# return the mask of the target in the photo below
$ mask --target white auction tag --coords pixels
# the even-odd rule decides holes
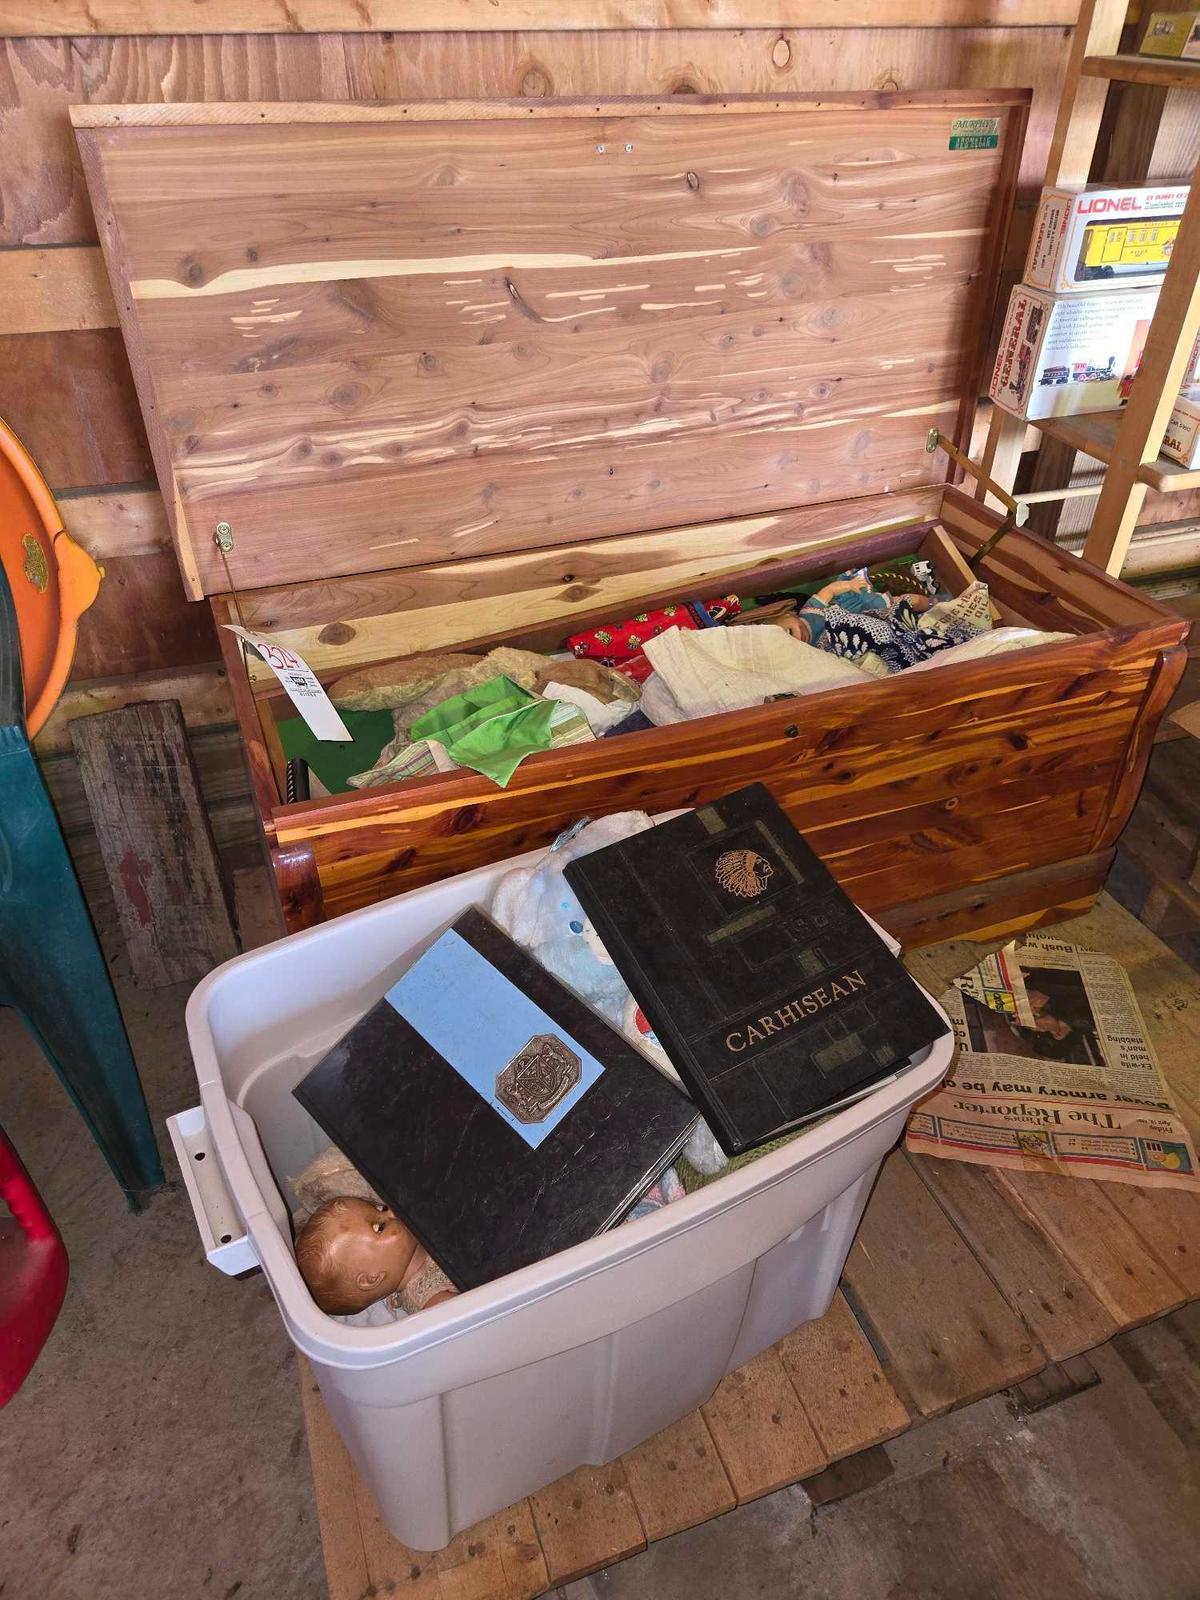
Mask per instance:
[[[303,659],[292,650],[274,643],[268,638],[232,624],[224,624],[226,628],[255,649],[274,673],[312,733],[320,740],[350,742],[353,738],[312,670]]]

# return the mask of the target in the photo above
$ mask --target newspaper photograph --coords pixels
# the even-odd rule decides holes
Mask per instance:
[[[918,1153],[1016,1169],[1071,1174],[1153,1187],[1200,1189],[1195,1144],[1174,1106],[1150,1044],[1129,979],[1116,960],[1038,932],[993,954],[957,982],[941,1001],[953,1024],[958,1052],[951,1076],[911,1113],[905,1147]]]

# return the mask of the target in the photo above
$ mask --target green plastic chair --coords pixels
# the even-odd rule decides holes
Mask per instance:
[[[18,1010],[87,1124],[133,1209],[139,1209],[146,1195],[163,1184],[164,1177],[142,1089],[107,968],[26,731],[17,613],[4,569],[0,565],[0,1004]]]

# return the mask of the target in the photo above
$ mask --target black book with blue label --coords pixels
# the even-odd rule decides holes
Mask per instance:
[[[297,1100],[414,1233],[458,1289],[469,1289],[594,1236],[619,1221],[680,1150],[697,1119],[697,1109],[615,1030],[476,909],[461,915],[294,1090]]]
[[[939,1014],[762,785],[754,785],[570,862],[564,872],[638,1003],[727,1154],[741,1154],[868,1090],[893,1075],[946,1031]]]

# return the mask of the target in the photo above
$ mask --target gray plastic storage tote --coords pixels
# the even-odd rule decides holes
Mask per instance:
[[[456,1533],[585,1463],[606,1463],[703,1403],[723,1377],[799,1324],[825,1313],[879,1164],[899,1136],[909,1108],[944,1077],[953,1055],[950,1030],[901,1077],[786,1144],[667,1208],[385,1328],[350,1326],[317,1310],[298,1273],[291,1245],[289,1175],[296,1175],[329,1142],[291,1095],[295,1084],[463,908],[487,903],[501,874],[541,856],[540,851],[400,896],[242,956],[211,973],[191,996],[187,1017],[202,1105],[170,1121],[209,1260],[231,1274],[261,1264],[293,1342],[311,1360],[325,1403],[393,1534],[415,1550],[441,1549]]]

